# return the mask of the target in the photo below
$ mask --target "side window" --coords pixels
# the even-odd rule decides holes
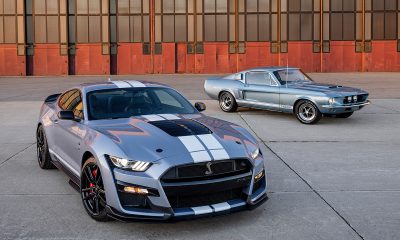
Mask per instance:
[[[161,90],[155,90],[154,92],[157,96],[161,104],[167,105],[180,108],[183,108],[182,104],[175,98],[168,93],[167,91]]]
[[[63,94],[59,101],[59,107],[63,110],[69,110],[73,111],[75,116],[78,118],[83,119],[83,105],[82,98],[81,94],[79,90],[74,89],[67,92]]]
[[[247,73],[246,74],[246,82],[247,84],[260,85],[269,85],[267,86],[273,85],[275,84],[273,80],[271,78],[270,74],[266,72],[249,72]]]

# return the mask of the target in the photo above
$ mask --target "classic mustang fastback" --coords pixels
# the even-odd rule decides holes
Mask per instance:
[[[351,116],[353,112],[361,109],[370,103],[368,99],[369,94],[363,90],[354,88],[335,85],[321,84],[315,82],[298,68],[276,67],[264,67],[244,71],[223,77],[207,79],[204,84],[205,92],[213,99],[219,100],[219,104],[221,109],[226,112],[232,112],[236,111],[238,107],[246,107],[291,113],[294,113],[300,122],[306,124],[313,124],[318,122],[322,116],[330,116],[340,118],[347,118]]]

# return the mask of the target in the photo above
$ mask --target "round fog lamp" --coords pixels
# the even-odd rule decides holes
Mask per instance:
[[[329,104],[333,105],[335,103],[335,99],[333,98],[331,98],[328,100]]]
[[[353,101],[356,102],[357,102],[358,97],[357,96],[353,96]]]
[[[350,95],[348,98],[347,96],[347,101],[350,102],[352,101],[352,97]]]

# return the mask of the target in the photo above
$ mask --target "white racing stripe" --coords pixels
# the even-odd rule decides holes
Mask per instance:
[[[131,80],[126,82],[128,82],[128,83],[134,87],[146,87],[146,85],[141,82],[137,81],[133,81]]]
[[[168,120],[175,120],[180,119],[179,117],[173,114],[160,114],[158,115]]]
[[[202,151],[192,152],[190,153],[192,157],[194,162],[196,163],[203,162],[211,161],[212,160],[209,154],[206,150]]]
[[[214,159],[215,160],[220,160],[229,159],[229,155],[217,139],[211,134],[207,134],[203,135],[198,135],[198,136],[206,147],[208,148]]]
[[[185,145],[186,149],[190,152],[194,152],[199,151],[206,150],[202,144],[196,137],[197,136],[181,136],[183,137],[178,137],[181,142]]]
[[[165,119],[157,115],[142,115],[141,117],[145,118],[146,119],[151,122],[152,121],[160,121],[165,120]]]
[[[224,148],[222,146],[215,137],[211,134],[207,134],[203,135],[197,135],[207,148],[211,150],[212,149],[220,149]]]
[[[112,81],[113,85],[114,84],[119,88],[129,88],[132,86],[126,82],[122,81]]]
[[[231,209],[231,206],[226,202],[222,202],[224,203],[220,203],[211,205],[211,206],[214,210],[214,212],[218,212],[225,211]]]
[[[193,212],[194,210],[195,215],[199,215],[211,213],[213,212],[213,209],[209,206],[202,206],[198,207],[192,207]]]
[[[224,160],[229,159],[229,156],[225,149],[217,149],[215,150],[210,150],[211,153],[215,161],[216,160]]]

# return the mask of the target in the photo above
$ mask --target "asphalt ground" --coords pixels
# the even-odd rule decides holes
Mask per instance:
[[[79,195],[68,183],[67,177],[58,170],[42,170],[36,165],[35,130],[39,109],[45,96],[62,91],[81,82],[103,81],[106,77],[0,78],[0,239],[231,239],[400,239],[400,73],[347,73],[343,74],[310,74],[318,81],[364,88],[371,93],[372,104],[347,119],[324,118],[318,125],[308,126],[302,125],[291,115],[256,110],[242,109],[237,113],[228,114],[220,111],[216,102],[208,99],[201,87],[207,75],[167,75],[125,76],[111,77],[122,79],[142,79],[166,83],[175,87],[194,102],[200,100],[206,103],[207,107],[205,114],[237,123],[249,129],[259,139],[266,161],[269,200],[257,209],[223,216],[171,223],[134,222],[130,223],[113,222],[99,223],[91,219],[84,210]]]

